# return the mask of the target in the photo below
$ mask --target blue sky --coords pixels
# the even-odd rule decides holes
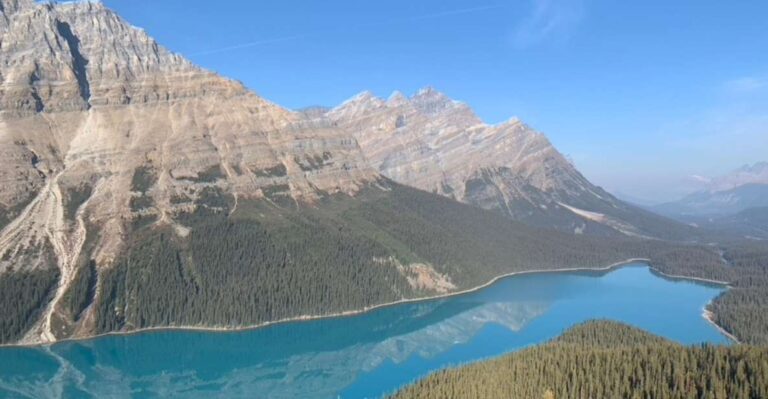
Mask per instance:
[[[428,85],[472,106],[485,121],[495,123],[516,115],[543,133],[595,183],[629,196],[657,200],[675,198],[693,188],[688,175],[718,175],[744,164],[768,159],[768,2],[760,0],[730,2],[702,0],[659,1],[569,0],[470,1],[448,0],[329,1],[162,0],[103,0],[131,23],[144,28],[165,46],[214,71],[241,81],[264,97],[289,108],[337,104],[365,89],[385,97],[397,89],[409,94]]]

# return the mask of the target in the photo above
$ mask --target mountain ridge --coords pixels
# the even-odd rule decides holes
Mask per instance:
[[[650,207],[654,211],[664,215],[686,221],[694,221],[704,218],[721,218],[729,215],[733,215],[751,208],[768,207],[768,184],[752,183],[747,183],[733,188],[720,191],[698,191],[679,200]]]
[[[738,168],[726,174],[712,178],[700,176],[694,176],[694,178],[706,185],[701,191],[717,192],[730,190],[748,184],[768,184],[768,162],[756,162],[752,164],[745,164]]]
[[[707,249],[640,239],[653,236],[685,237],[687,229],[627,206],[590,183],[541,135],[515,119],[494,127],[483,124],[466,105],[428,88],[410,98],[396,94],[385,100],[365,93],[339,107],[294,112],[267,101],[236,82],[203,69],[161,46],[142,30],[132,26],[99,2],[39,3],[4,0],[0,44],[0,153],[5,161],[0,172],[0,342],[48,343],[72,337],[163,326],[251,325],[303,315],[350,311],[406,298],[431,296],[481,284],[496,276],[518,270],[592,266],[638,257],[672,259],[682,253],[714,268],[720,258]],[[379,161],[370,150],[392,144],[376,130],[397,131],[415,151],[386,154]],[[380,172],[386,160],[391,170],[435,184],[423,191],[394,182]],[[416,160],[419,168],[402,167],[401,160]],[[465,148],[477,169],[460,156]],[[424,133],[436,147],[422,145]],[[459,204],[459,193],[472,200]],[[498,218],[499,209],[511,217]]]
[[[541,134],[515,117],[494,126],[484,123],[467,104],[450,98],[429,86],[408,97],[397,91],[385,100],[366,90],[327,112],[327,117],[356,137],[364,153],[375,169],[395,181],[473,205],[497,211],[513,219],[544,227],[554,227],[565,232],[604,235],[630,235],[638,237],[682,237],[691,233],[686,228],[625,203],[590,182]],[[649,220],[666,226],[662,230],[642,221]]]

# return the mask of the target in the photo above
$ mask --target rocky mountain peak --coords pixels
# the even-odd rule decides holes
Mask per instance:
[[[409,100],[407,96],[405,96],[402,92],[395,90],[390,96],[387,100],[387,106],[394,107],[402,106],[408,104]]]
[[[427,87],[419,90],[411,99],[411,104],[422,112],[430,114],[436,114],[446,110],[460,106],[462,104],[453,100],[443,93],[438,91],[431,87]]]
[[[367,159],[379,172],[395,181],[481,207],[496,210],[512,218],[572,232],[586,233],[643,235],[642,229],[635,227],[630,220],[639,217],[632,208],[626,206],[606,192],[590,183],[550,142],[547,137],[515,117],[494,126],[484,123],[468,105],[454,100],[429,86],[407,99],[397,92],[383,103],[370,95],[360,95],[328,113],[329,119],[356,137]],[[364,107],[359,104],[377,104],[371,107]]]
[[[530,127],[523,122],[520,118],[516,117],[512,117],[499,124],[499,126],[510,126],[508,127],[521,126],[530,129]]]
[[[190,89],[212,91],[246,91],[237,84],[218,79],[217,86],[199,87],[193,81],[211,80],[212,74],[194,66],[186,60],[159,45],[142,30],[132,26],[99,2],[52,3],[36,6],[34,12],[16,13],[9,18],[0,50],[0,103],[3,112],[29,116],[37,112],[63,112],[88,109],[93,106],[112,106],[138,102],[147,103],[162,101],[169,98],[195,95]]]
[[[753,164],[746,164],[724,175],[715,177],[694,176],[692,177],[696,182],[700,183],[702,192],[707,192],[712,193],[731,190],[738,187],[749,184],[768,184],[768,162],[757,162]]]
[[[347,100],[340,105],[334,108],[328,112],[328,115],[335,115],[339,118],[354,118],[358,116],[367,114],[385,106],[386,102],[369,91],[364,91]]]
[[[417,91],[414,97],[431,97],[429,96],[445,97],[445,95],[437,90],[432,86],[425,86]]]

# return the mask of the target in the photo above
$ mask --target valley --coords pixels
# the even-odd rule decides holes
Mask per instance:
[[[386,102],[364,94],[322,115],[293,112],[260,98],[239,84],[206,71],[164,48],[99,3],[38,4],[21,0],[4,28],[2,104],[2,140],[14,163],[3,171],[2,202],[8,222],[0,234],[2,279],[30,279],[55,274],[59,282],[33,294],[32,309],[19,313],[3,311],[5,343],[42,343],[109,332],[168,326],[239,327],[300,316],[353,311],[387,302],[429,296],[476,287],[500,275],[518,271],[570,267],[596,267],[635,257],[651,258],[661,268],[701,262],[694,275],[707,278],[718,273],[718,259],[708,249],[681,241],[695,230],[626,205],[589,183],[539,134],[518,121],[498,126],[483,125],[467,107],[429,88],[409,99],[398,95]],[[434,171],[397,174],[414,166],[391,164],[416,147],[427,145],[441,161],[447,181],[436,181]],[[498,169],[522,179],[484,186],[474,176]],[[369,151],[392,134],[411,138],[380,156]],[[482,187],[505,198],[483,200],[463,194]],[[366,132],[389,119],[397,132]],[[447,148],[457,145],[470,160],[454,156]],[[651,237],[678,237],[679,242],[662,242]],[[433,144],[420,134],[434,130]],[[11,297],[24,297],[27,293],[11,291]],[[117,37],[116,46],[102,46]]]
[[[209,396],[212,391],[231,397],[402,397],[446,397],[447,390],[468,397],[494,397],[500,390],[536,397],[656,396],[663,397],[759,397],[763,394],[765,349],[768,337],[768,163],[754,163],[717,178],[698,177],[700,188],[678,201],[642,207],[623,201],[593,182],[547,136],[518,117],[488,124],[473,107],[428,86],[409,96],[398,91],[384,99],[367,90],[337,105],[291,109],[262,97],[244,83],[196,65],[99,1],[0,0],[0,397],[58,397]],[[684,380],[651,360],[660,358],[700,377]],[[632,354],[649,366],[643,375],[672,384],[641,382]],[[625,366],[598,385],[591,382],[616,361]],[[546,361],[564,362],[548,374],[534,372]],[[684,359],[710,359],[723,366],[715,370]],[[522,373],[536,383],[503,382]],[[451,371],[445,367],[504,356]],[[592,369],[578,360],[581,355],[597,361]],[[568,378],[570,369],[579,369],[578,382]]]

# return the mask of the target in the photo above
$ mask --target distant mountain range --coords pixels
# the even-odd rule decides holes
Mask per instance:
[[[698,217],[716,217],[734,214],[751,208],[768,206],[768,184],[747,184],[731,189],[713,192],[707,191],[699,192],[689,195],[678,201],[659,205],[652,207],[653,211],[675,218]]]
[[[702,191],[718,192],[730,190],[748,184],[768,184],[768,162],[758,162],[751,165],[747,164],[725,175],[713,178],[709,178],[700,176],[694,176],[695,179],[703,185]]]
[[[37,343],[159,326],[234,327],[330,313],[355,311],[406,298],[433,296],[479,285],[502,274],[523,270],[605,265],[631,257],[652,257],[668,245],[656,239],[693,240],[697,230],[624,203],[588,181],[542,135],[515,118],[496,127],[482,123],[468,107],[428,88],[409,98],[398,94],[385,101],[366,92],[333,109],[315,108],[293,112],[261,98],[238,83],[202,69],[166,49],[98,2],[37,3],[32,0],[0,0],[0,183],[0,342]]]
[[[750,165],[746,165],[723,176],[714,178],[699,177],[699,181],[705,182],[706,188],[691,194],[677,201],[651,206],[649,209],[672,218],[688,222],[709,218],[717,218],[738,213],[748,209],[768,206],[768,162],[763,162]]]
[[[768,169],[768,163],[763,162],[750,165],[746,165],[726,175],[715,178],[698,178],[707,184],[707,188],[689,195],[677,201],[646,207],[652,211],[691,225],[697,226],[718,233],[754,239],[768,239]]]

